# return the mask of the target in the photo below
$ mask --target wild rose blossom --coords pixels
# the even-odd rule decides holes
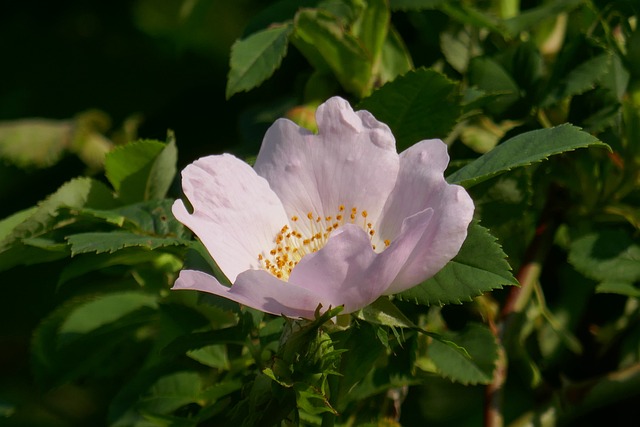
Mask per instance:
[[[378,121],[367,111],[354,111],[344,99],[335,96],[317,108],[318,134],[313,133],[285,119],[278,119],[266,133],[254,167],[229,154],[204,157],[187,166],[182,173],[183,190],[193,208],[191,214],[180,199],[173,204],[173,215],[197,235],[233,286],[225,286],[212,276],[201,271],[183,270],[172,289],[192,289],[212,293],[265,312],[291,317],[312,318],[319,304],[326,308],[344,305],[343,314],[362,309],[380,296],[397,293],[412,287],[433,276],[457,254],[465,238],[474,210],[473,201],[462,187],[448,184],[442,176],[449,160],[445,143],[436,139],[421,141],[398,155],[393,135],[387,125]]]

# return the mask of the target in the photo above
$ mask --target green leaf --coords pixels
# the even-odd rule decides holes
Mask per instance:
[[[325,11],[312,9],[307,9],[299,11],[294,20],[294,32],[291,40],[313,66],[320,71],[331,70],[344,89],[360,97],[367,95],[371,91],[372,59],[355,37],[346,31],[338,18]]]
[[[599,81],[611,70],[612,56],[610,53],[605,53],[589,59],[576,67],[564,78],[559,82],[555,89],[547,98],[543,104],[548,105],[560,101],[565,98],[581,94],[594,88]]]
[[[383,84],[391,81],[413,69],[413,64],[411,56],[401,37],[393,27],[390,27],[386,38],[382,47],[381,60],[378,65],[378,71],[379,83]]]
[[[218,382],[202,391],[201,398],[211,401],[216,401],[223,397],[241,389],[243,383],[239,380],[235,380],[226,380]]]
[[[35,167],[42,168],[48,167],[58,162],[71,143],[73,132],[73,123],[69,121],[62,121],[42,119],[24,119],[0,123],[0,159],[4,159],[21,168]]]
[[[596,289],[596,293],[612,293],[631,297],[640,298],[640,289],[629,282],[624,282],[604,281],[597,285]]]
[[[396,295],[400,299],[426,305],[441,305],[453,303],[459,304],[463,301],[469,301],[474,297],[486,292],[509,285],[517,285],[517,282],[510,272],[510,265],[505,261],[506,256],[499,245],[489,231],[475,222],[469,226],[468,235],[457,256],[432,278],[415,287]]]
[[[390,20],[390,13],[386,0],[366,0],[362,10],[352,27],[353,34],[362,44],[369,54],[372,59],[372,63],[375,64],[379,61],[383,45],[387,37]]]
[[[471,86],[490,94],[496,94],[497,96],[492,103],[486,106],[487,110],[494,114],[500,115],[519,99],[520,88],[511,76],[500,63],[489,57],[476,57],[469,62],[468,71],[469,82]]]
[[[226,90],[226,98],[228,99],[235,94],[243,91],[247,91],[258,86],[272,75],[280,65],[287,52],[288,40],[292,30],[292,24],[277,25],[255,33],[245,39],[236,41],[231,48],[230,68]]]
[[[390,0],[389,2],[391,10],[424,10],[435,9],[443,5],[448,0]]]
[[[354,313],[355,316],[370,323],[387,326],[407,328],[414,328],[417,326],[410,320],[390,301],[388,297],[380,297],[370,305]]]
[[[110,152],[105,159],[105,167],[106,175],[110,182],[118,193],[120,200],[129,204],[147,200],[160,199],[165,196],[176,172],[177,152],[174,139],[170,135],[168,143],[150,140],[142,140],[121,146]]]
[[[187,356],[207,366],[223,370],[229,370],[229,360],[227,354],[225,345],[210,345],[201,348],[192,350],[187,352]]]
[[[428,347],[428,355],[434,363],[439,374],[446,378],[466,385],[489,384],[492,380],[499,349],[496,339],[486,326],[476,323],[471,323],[462,332],[447,332],[442,336],[445,341],[450,340],[453,344],[434,339]]]
[[[379,120],[387,124],[393,132],[397,142],[398,151],[402,151],[420,140],[445,137],[455,124],[461,114],[457,84],[436,71],[428,69],[419,69],[410,72],[384,85],[370,96],[361,101],[357,108],[369,111]]]
[[[58,286],[90,272],[118,265],[127,265],[131,266],[154,261],[166,255],[166,253],[155,252],[147,250],[143,247],[132,247],[121,249],[114,253],[107,252],[99,254],[85,254],[76,256],[68,262],[58,277]]]
[[[348,350],[343,354],[339,371],[343,376],[339,384],[339,388],[334,399],[338,411],[342,412],[354,397],[351,394],[353,390],[374,368],[377,361],[386,351],[385,347],[376,336],[379,327],[365,322],[358,322],[353,324],[351,328],[338,334],[334,337],[340,348]]]
[[[561,1],[556,1],[544,3],[540,6],[526,10],[514,17],[506,20],[504,24],[511,34],[518,34],[530,28],[540,24],[540,21],[551,18],[556,18],[560,13],[567,12],[579,5],[584,3],[584,0],[559,0]]]
[[[515,136],[447,177],[448,182],[458,184],[468,188],[504,172],[518,167],[530,165],[543,160],[550,156],[577,149],[592,146],[609,147],[593,136],[572,125],[565,124],[556,127],[531,131]]]
[[[159,236],[188,237],[190,234],[182,224],[171,214],[171,209],[174,199],[164,199],[162,200],[153,200],[125,206],[107,211],[90,209],[88,210],[80,210],[80,214],[88,214],[97,218],[104,219],[107,223],[115,224],[130,231],[137,232]]]
[[[202,379],[196,372],[177,372],[163,377],[156,381],[140,399],[137,406],[140,410],[156,414],[168,414],[185,405],[197,402],[202,388]]]
[[[589,233],[573,241],[569,251],[569,262],[581,273],[589,278],[604,282],[619,282],[632,283],[640,280],[640,245],[637,240],[632,238],[624,229],[604,229]]]
[[[72,300],[60,306],[39,324],[32,341],[32,359],[34,372],[37,380],[47,386],[58,385],[80,377],[89,378],[115,378],[125,370],[130,371],[132,361],[142,357],[148,352],[148,343],[143,342],[149,339],[149,334],[140,334],[140,329],[148,325],[155,315],[151,302],[139,304],[137,309],[129,310],[130,306],[118,313],[118,304],[103,305],[99,309],[108,311],[97,312],[82,308],[87,304],[93,304],[95,300],[87,301],[86,297]],[[69,317],[74,315],[77,310],[81,310],[82,316],[77,317],[66,331],[61,330]],[[110,310],[116,310],[117,316],[111,315]],[[85,328],[82,321],[86,321],[90,324]]]
[[[0,221],[0,242],[6,239],[13,231],[18,225],[22,223],[29,218],[38,210],[36,206],[17,212],[4,219]]]
[[[109,232],[91,232],[75,234],[68,236],[67,240],[71,246],[72,257],[78,254],[93,252],[100,254],[106,252],[112,253],[127,247],[143,247],[149,249],[155,249],[170,246],[188,246],[190,241],[174,237],[160,237],[136,234],[128,231],[113,231]]]
[[[133,291],[127,291],[102,295],[75,308],[64,321],[61,325],[59,330],[59,334],[64,335],[69,335],[86,334],[100,327],[113,322],[130,313],[143,307],[157,308],[157,297],[155,296]]]
[[[0,243],[0,272],[17,265],[31,265],[36,263],[47,262],[67,256],[67,252],[54,252],[45,249],[61,249],[55,245],[62,243],[61,239],[55,241],[48,237],[43,240],[38,239],[52,232],[58,224],[68,222],[69,215],[64,215],[61,208],[78,209],[87,206],[98,208],[111,208],[115,203],[112,192],[101,182],[88,178],[77,178],[66,183],[35,208],[28,211],[30,215],[24,212],[17,217],[10,217],[4,225],[14,225],[13,229],[4,231],[4,238]],[[51,244],[41,245],[46,239]]]
[[[309,414],[317,415],[325,412],[329,412],[338,415],[337,411],[330,404],[327,396],[322,393],[318,388],[302,382],[297,382],[292,385],[296,395],[296,401],[297,407]]]
[[[449,1],[447,2],[442,2],[439,8],[450,17],[464,24],[480,28],[486,28],[491,31],[496,32],[506,39],[510,39],[512,35],[504,28],[503,21],[499,20],[496,16],[474,7],[468,2],[457,2]]]

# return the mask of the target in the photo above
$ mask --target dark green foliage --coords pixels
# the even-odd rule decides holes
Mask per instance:
[[[7,217],[0,220],[0,424],[11,426],[294,426],[440,426],[511,425],[618,425],[638,417],[635,401],[640,391],[640,190],[640,8],[632,1],[510,1],[372,0],[246,1],[223,8],[214,1],[139,1],[108,26],[94,26],[103,6],[87,5],[75,15],[56,20],[51,6],[42,6],[47,21],[8,10],[3,22],[9,89],[0,106],[0,194]],[[440,138],[448,144],[451,161],[446,180],[469,189],[477,210],[459,254],[432,278],[398,295],[384,296],[354,314],[340,315],[341,308],[319,307],[314,320],[298,320],[268,315],[209,294],[170,290],[182,268],[206,271],[230,286],[207,251],[170,212],[179,192],[178,147],[182,166],[197,156],[230,149],[254,159],[265,128],[282,115],[314,129],[314,107],[333,95],[347,96],[356,109],[366,109],[392,129],[400,152],[423,139]],[[18,86],[36,74],[11,72],[25,61],[46,78],[48,91],[63,86],[65,96],[34,97],[43,84]],[[84,111],[90,104],[108,110],[99,97],[106,90],[126,104],[139,92],[144,99],[124,111]],[[65,49],[68,36],[94,47],[98,32],[105,37],[95,53],[101,66],[82,63],[89,51]],[[178,144],[169,130],[167,142],[137,138],[136,133],[156,137],[132,111],[139,111],[162,130],[178,127]],[[41,26],[53,31],[51,44],[39,33],[37,42],[51,47],[51,58],[35,50],[22,29]],[[148,48],[142,53],[113,57],[134,39]],[[71,78],[106,85],[95,93],[70,84]],[[192,66],[170,71],[161,64],[187,58]],[[47,110],[23,110],[31,100],[61,109]],[[80,79],[78,73],[105,66],[104,74]],[[23,41],[31,49],[20,58],[11,58]],[[118,86],[123,75],[136,79],[133,87]],[[201,88],[206,79],[218,82],[215,90]],[[66,67],[52,67],[53,56],[62,58]],[[132,28],[118,32],[125,15]],[[113,72],[114,63],[126,65],[126,72]],[[159,105],[176,104],[170,115]]]

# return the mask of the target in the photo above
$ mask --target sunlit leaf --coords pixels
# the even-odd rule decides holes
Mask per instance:
[[[120,146],[108,154],[105,160],[105,169],[107,177],[124,203],[132,203],[155,199],[160,199],[165,196],[176,172],[177,152],[174,139],[170,137],[168,143],[150,140],[143,140]]]
[[[368,322],[386,326],[410,328],[417,327],[386,297],[380,297],[370,305],[353,314],[357,317]]]
[[[0,243],[0,271],[19,265],[28,265],[55,260],[66,256],[65,252],[53,252],[42,246],[43,240],[37,239],[53,231],[57,224],[68,219],[68,215],[58,215],[62,208],[68,208],[77,209],[86,206],[100,209],[113,207],[115,202],[112,194],[106,186],[99,181],[88,178],[77,178],[66,183],[36,207],[22,213],[16,217],[11,217],[4,222],[4,238]],[[47,245],[49,249],[55,249],[55,244],[64,243],[60,240],[55,241],[48,239],[53,246]],[[8,229],[8,225],[13,225],[12,230]]]
[[[607,147],[607,145],[601,142],[595,137],[570,124],[564,124],[553,128],[541,129],[520,134],[502,143],[495,148],[447,177],[448,182],[462,185],[468,188],[499,174],[521,166],[527,166],[545,159],[552,155],[590,146],[596,146]]]
[[[91,252],[100,253],[108,252],[112,253],[124,248],[131,247],[143,247],[149,249],[155,249],[163,247],[172,246],[188,245],[190,241],[174,237],[161,237],[142,235],[126,231],[112,231],[110,232],[91,232],[74,234],[67,237],[67,240],[71,246],[72,255],[74,255]]]
[[[42,168],[51,166],[60,160],[65,151],[70,147],[73,134],[73,122],[69,120],[64,121],[41,119],[25,119],[0,123],[0,158],[8,161],[21,168],[34,167]]]
[[[297,13],[294,23],[294,30],[292,41],[314,67],[320,71],[330,70],[343,87],[348,91],[360,97],[367,95],[370,90],[373,63],[370,55],[353,35],[347,32],[338,18],[325,11],[313,9],[306,9]]]
[[[366,3],[353,26],[353,33],[356,38],[359,39],[372,58],[372,63],[375,64],[380,58],[383,45],[387,37],[390,19],[390,14],[386,0],[366,0]]]

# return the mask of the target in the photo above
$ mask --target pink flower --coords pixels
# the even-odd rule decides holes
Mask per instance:
[[[194,210],[190,214],[180,199],[173,204],[174,216],[195,233],[233,285],[227,288],[209,274],[183,269],[173,289],[193,289],[215,294],[268,313],[312,319],[319,304],[326,308],[344,305],[344,314],[366,307],[380,296],[401,292],[430,278],[457,254],[465,238],[474,210],[472,199],[462,187],[448,184],[442,175],[449,161],[445,143],[437,139],[421,141],[398,155],[391,130],[366,111],[354,112],[346,100],[334,96],[319,107],[316,114],[319,134],[314,134],[285,119],[276,120],[266,134],[254,168],[229,154],[204,157],[187,166],[182,173],[183,190]]]

